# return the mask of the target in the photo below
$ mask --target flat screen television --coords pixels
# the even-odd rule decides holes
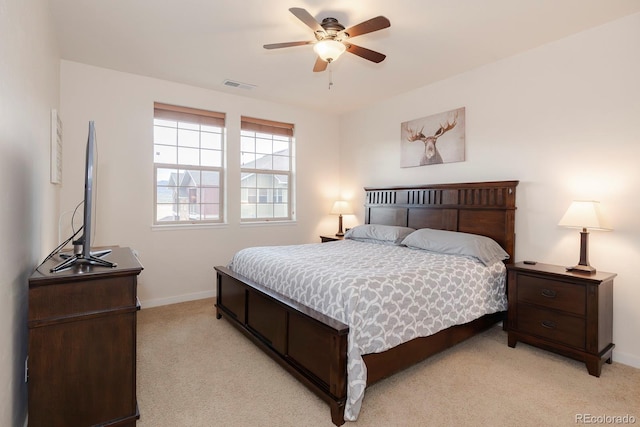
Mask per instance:
[[[51,272],[55,272],[64,270],[78,264],[85,264],[109,267],[116,267],[116,264],[102,258],[112,251],[109,249],[91,252],[91,244],[92,230],[95,225],[93,222],[93,216],[96,190],[97,160],[97,154],[95,125],[94,121],[90,121],[88,135],[86,150],[84,196],[83,206],[84,208],[82,231],[81,237],[73,241],[73,254],[61,254],[63,261],[51,268]]]

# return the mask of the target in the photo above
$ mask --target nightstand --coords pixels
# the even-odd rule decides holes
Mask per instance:
[[[566,267],[539,263],[532,265],[521,263],[508,265],[508,346],[514,348],[519,341],[584,362],[590,374],[599,378],[603,362],[611,363],[612,350],[615,346],[612,342],[613,308],[613,280],[616,274],[598,271],[594,274],[574,273],[566,271]]]
[[[344,236],[340,236],[330,235],[332,236],[325,235],[322,235],[320,236],[321,240],[322,244],[323,243],[342,240],[344,239]]]

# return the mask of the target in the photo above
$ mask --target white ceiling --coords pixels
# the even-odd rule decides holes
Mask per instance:
[[[245,96],[335,113],[343,113],[518,53],[630,14],[640,12],[640,0],[302,0],[63,0],[50,0],[63,59]],[[351,39],[353,43],[386,54],[387,59],[378,65],[347,52],[330,66],[331,72],[312,73],[315,56],[311,45],[274,50],[263,50],[263,44],[314,39],[311,30],[287,10],[292,7],[303,7],[320,21],[326,17],[335,17],[347,28],[378,15],[386,16],[391,22],[390,28]],[[253,90],[225,87],[224,79],[255,85]],[[331,75],[334,85],[328,89]]]

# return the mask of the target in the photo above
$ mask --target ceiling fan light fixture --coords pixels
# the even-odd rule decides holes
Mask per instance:
[[[386,55],[351,43],[351,38],[381,30],[390,27],[390,22],[385,16],[378,16],[362,22],[348,28],[338,22],[336,18],[327,17],[323,19],[321,23],[305,9],[296,7],[288,9],[292,14],[313,31],[315,40],[266,44],[262,46],[266,49],[277,49],[308,45],[312,45],[317,56],[313,68],[313,72],[321,72],[329,69],[329,64],[337,59],[345,51],[369,61],[379,63],[385,59]]]
[[[314,50],[319,57],[324,61],[329,63],[336,60],[340,55],[346,51],[346,46],[342,43],[332,39],[325,39],[317,42],[314,46]]]

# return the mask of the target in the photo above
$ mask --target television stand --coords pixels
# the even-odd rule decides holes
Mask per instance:
[[[79,264],[58,273],[50,273],[50,267],[60,261],[58,256],[47,261],[29,277],[28,303],[28,427],[106,426],[115,427],[134,427],[139,416],[136,400],[136,328],[138,304],[137,297],[137,278],[143,268],[131,249],[124,247],[114,247],[109,257],[118,267],[108,269],[90,264]]]
[[[51,268],[49,272],[58,272],[66,269],[81,263],[106,267],[113,268],[117,266],[117,264],[101,258],[112,252],[111,248],[106,250],[91,251],[89,256],[87,257],[80,254],[60,254],[60,258],[64,260]]]

